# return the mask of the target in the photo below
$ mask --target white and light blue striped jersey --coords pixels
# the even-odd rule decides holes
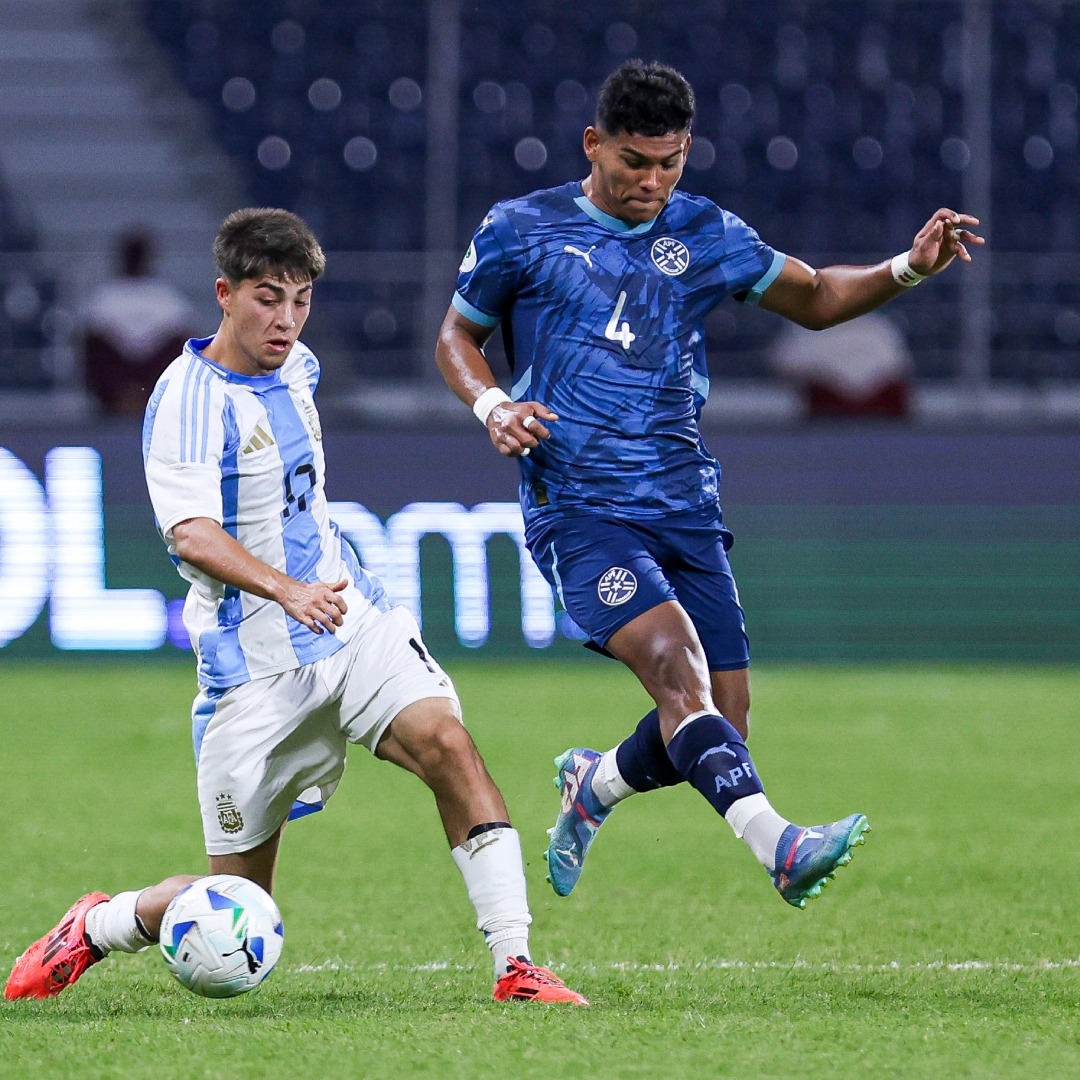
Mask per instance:
[[[383,610],[390,606],[380,581],[365,571],[329,517],[324,490],[324,460],[321,428],[313,397],[320,371],[318,359],[298,342],[279,372],[248,378],[217,365],[201,353],[212,339],[192,339],[160,378],[147,406],[142,437],[145,476],[158,527],[181,576],[191,583],[184,609],[184,622],[198,656],[199,684],[217,690],[299,667],[336,652],[350,636],[361,614],[373,604]],[[303,583],[350,581],[342,595],[349,609],[337,633],[315,633],[286,614],[281,605],[216,581],[178,558],[171,533],[175,524],[198,516],[213,519],[257,558]]]

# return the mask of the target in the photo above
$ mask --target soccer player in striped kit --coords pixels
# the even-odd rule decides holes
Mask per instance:
[[[320,810],[339,782],[350,742],[417,775],[432,790],[451,849],[495,963],[494,999],[589,1003],[551,972],[530,962],[528,938],[530,918],[519,838],[509,822],[506,806],[464,725],[452,682],[428,652],[412,614],[392,604],[378,579],[366,572],[327,514],[321,427],[313,398],[320,371],[318,359],[299,340],[325,259],[317,240],[302,219],[281,209],[246,209],[227,217],[214,243],[221,324],[213,338],[192,339],[161,377],[147,406],[143,432],[144,467],[157,525],[179,572],[190,584],[183,617],[197,656],[199,690],[192,711],[198,793],[211,874],[240,874],[272,892],[284,822]],[[110,951],[136,952],[157,940],[162,915],[173,896],[196,877],[182,874],[141,890],[81,897],[57,926],[18,958],[4,992],[8,998],[54,996]]]

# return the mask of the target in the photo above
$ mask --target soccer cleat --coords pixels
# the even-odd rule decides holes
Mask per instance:
[[[103,954],[90,943],[85,933],[86,915],[91,908],[110,899],[108,895],[101,893],[90,893],[78,900],[67,912],[56,927],[29,947],[16,961],[5,987],[5,997],[9,1000],[24,998],[46,998],[54,996],[79,979],[88,968],[103,958]]]
[[[854,847],[864,843],[871,826],[863,814],[854,814],[831,824],[804,828],[790,824],[784,831],[777,845],[775,870],[769,872],[775,886],[785,901],[798,908],[804,908],[807,901],[818,896],[833,877],[837,869],[851,861]]]
[[[496,982],[493,992],[494,1000],[500,1002],[513,1000],[557,1003],[564,1002],[587,1007],[589,1003],[585,997],[569,988],[550,970],[533,964],[523,957],[507,957],[511,969]]]
[[[603,806],[592,791],[592,780],[602,756],[596,751],[585,748],[571,748],[555,759],[554,763],[558,770],[553,782],[561,795],[561,809],[555,824],[548,832],[550,839],[546,854],[549,872],[547,878],[558,895],[567,897],[576,885],[581,874],[585,857],[598,829],[610,812],[610,808]]]

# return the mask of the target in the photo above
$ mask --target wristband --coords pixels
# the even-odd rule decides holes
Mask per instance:
[[[509,403],[513,401],[500,387],[496,386],[487,389],[482,392],[472,405],[472,410],[479,421],[486,426],[487,420],[493,409],[505,403]]]
[[[911,288],[923,281],[927,275],[921,274],[912,269],[909,262],[909,252],[904,252],[893,257],[891,264],[891,272],[895,281],[904,288]]]

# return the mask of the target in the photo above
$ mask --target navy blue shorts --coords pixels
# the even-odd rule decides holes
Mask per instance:
[[[734,537],[724,526],[719,506],[711,505],[654,519],[629,519],[591,512],[568,512],[542,519],[527,531],[528,546],[543,575],[555,587],[567,613],[601,650],[615,632],[641,614],[662,603],[675,600],[686,610],[698,633],[711,671],[743,669],[749,666],[749,646],[742,609],[727,554]]]

